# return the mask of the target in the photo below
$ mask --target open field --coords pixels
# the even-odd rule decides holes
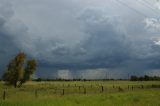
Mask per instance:
[[[66,82],[64,81],[56,81],[52,82],[29,82],[22,87],[23,88],[18,88],[8,87],[3,85],[3,82],[0,83],[0,106],[160,106],[160,81],[151,81],[141,82],[119,81],[85,81],[87,82],[79,81]],[[4,93],[5,90],[5,95]]]

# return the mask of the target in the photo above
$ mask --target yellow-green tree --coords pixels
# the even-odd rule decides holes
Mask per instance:
[[[12,85],[16,88],[17,86],[20,87],[21,87],[23,83],[24,83],[30,79],[32,74],[36,71],[37,64],[35,59],[27,60],[26,58],[26,54],[22,52],[18,54],[17,55],[13,60],[11,60],[7,66],[7,68],[3,76],[3,80],[7,83],[5,84]]]

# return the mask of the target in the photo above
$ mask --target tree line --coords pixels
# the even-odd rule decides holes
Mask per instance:
[[[141,77],[136,76],[132,76],[130,77],[130,81],[160,81],[160,77],[158,76],[151,76],[145,75],[143,76],[139,76]]]

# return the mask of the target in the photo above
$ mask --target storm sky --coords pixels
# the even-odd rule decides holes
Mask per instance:
[[[5,68],[8,63],[15,55],[21,51],[23,51],[27,54],[29,58],[36,58],[38,62],[38,69],[34,76],[34,77],[53,78],[86,78],[90,79],[109,78],[127,78],[128,74],[133,75],[160,75],[160,0],[0,0],[0,76],[5,70]]]

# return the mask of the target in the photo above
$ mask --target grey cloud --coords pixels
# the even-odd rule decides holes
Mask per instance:
[[[117,62],[118,64],[122,61],[129,58],[130,52],[130,39],[127,39],[127,37],[125,33],[123,31],[119,30],[120,26],[119,25],[119,21],[120,21],[119,17],[108,17],[101,14],[100,15],[95,13],[91,15],[90,12],[91,11],[85,11],[84,15],[80,16],[82,17],[82,21],[84,21],[86,25],[84,26],[87,26],[85,32],[91,36],[86,40],[86,41],[84,44],[84,48],[86,49],[88,54],[87,54],[90,59],[89,60],[90,63],[95,62],[100,62],[99,64],[109,63],[114,64]],[[87,14],[88,16],[85,15]],[[92,18],[95,17],[97,18]],[[89,21],[86,21],[87,20]]]
[[[23,27],[18,27],[19,21],[17,21],[17,23],[12,24],[14,19],[13,20],[14,13],[11,3],[5,0],[0,0],[0,71],[1,69],[0,74],[4,71],[7,64],[10,59],[13,58],[14,55],[20,51],[20,48],[17,46],[19,45],[18,40],[14,39],[17,34],[19,37],[24,30],[21,28]]]
[[[155,43],[159,37],[159,31],[150,30],[150,27],[160,26],[152,23],[150,23],[150,12],[146,12],[148,9],[136,4],[136,2],[131,2],[127,0],[128,5],[131,6],[130,3],[134,3],[133,8],[136,7],[137,11],[141,10],[145,14],[149,17],[146,18],[140,14],[122,5],[115,1],[107,1],[110,5],[105,5],[105,0],[99,2],[96,0],[82,1],[78,0],[76,1],[70,0],[66,2],[65,0],[60,1],[40,0],[24,0],[20,1],[18,0],[8,1],[0,0],[0,43],[4,45],[0,45],[0,57],[2,60],[9,59],[19,51],[21,50],[26,52],[30,57],[34,57],[38,60],[39,66],[37,75],[43,77],[56,77],[59,70],[64,72],[64,76],[59,75],[61,77],[80,77],[82,71],[84,78],[98,78],[105,77],[102,73],[110,72],[119,73],[119,75],[111,77],[126,77],[126,73],[143,74],[147,71],[152,70],[157,70],[160,68],[158,65],[160,61],[160,46]],[[0,61],[0,63],[4,66],[7,62]],[[145,22],[149,19],[150,24]],[[124,11],[119,12],[120,8]],[[56,74],[54,76],[50,73]]]

